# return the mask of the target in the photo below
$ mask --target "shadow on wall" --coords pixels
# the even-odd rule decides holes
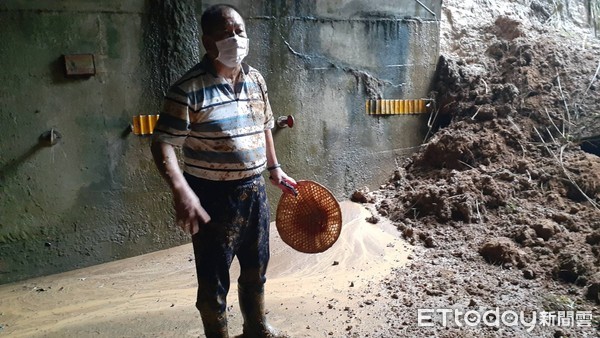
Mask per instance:
[[[52,62],[49,66],[51,75],[52,83],[55,84],[59,85],[60,84],[64,84],[70,82],[70,78],[69,80],[65,75],[65,71],[64,60],[63,56],[60,56]]]
[[[7,163],[7,164],[0,168],[0,184],[10,175],[16,172],[19,167],[41,149],[45,147],[45,145],[41,143],[43,142],[39,142],[32,147],[26,152],[22,155]]]
[[[0,168],[0,184],[5,180],[7,176],[12,175],[20,166],[34,155],[40,150],[47,147],[51,147],[60,142],[61,134],[53,129],[47,131],[40,135],[38,139],[38,143],[31,147],[27,152],[9,162]]]

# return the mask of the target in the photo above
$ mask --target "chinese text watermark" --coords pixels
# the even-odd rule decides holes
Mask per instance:
[[[465,311],[460,309],[418,309],[418,326],[425,327],[432,327],[438,325],[445,327],[451,326],[464,327],[474,327],[482,325],[491,327],[510,326],[524,326],[529,333],[537,326],[576,327],[592,327],[592,311],[533,311],[527,314],[523,311],[518,312],[510,310],[502,311],[498,308],[494,309],[481,312],[474,310]]]

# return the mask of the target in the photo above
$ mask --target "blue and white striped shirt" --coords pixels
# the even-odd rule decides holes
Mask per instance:
[[[273,128],[274,122],[272,111],[268,100],[266,84],[261,74],[255,69],[243,63],[240,78],[233,89],[224,78],[217,76],[210,60],[205,56],[202,61],[189,71],[171,87],[165,97],[163,108],[154,131],[154,136],[158,141],[182,147],[184,158],[184,171],[197,177],[214,181],[243,179],[259,174],[266,168],[265,130]]]

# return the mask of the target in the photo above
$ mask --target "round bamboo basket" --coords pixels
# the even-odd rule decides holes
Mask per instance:
[[[342,215],[339,203],[330,191],[319,183],[307,180],[297,181],[298,196],[283,193],[277,206],[276,219],[276,226],[279,234],[284,242],[299,252],[308,253],[320,253],[331,247],[337,240],[340,234],[342,226]]]

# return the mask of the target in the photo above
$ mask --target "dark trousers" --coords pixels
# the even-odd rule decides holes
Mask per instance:
[[[196,307],[201,311],[213,311],[224,314],[226,307],[226,299],[230,286],[229,270],[234,256],[237,256],[241,269],[238,284],[246,290],[262,291],[266,280],[265,276],[269,258],[269,220],[270,214],[264,179],[260,175],[247,179],[232,181],[212,181],[202,179],[186,174],[186,181],[198,196],[202,205],[211,217],[209,224],[200,225],[200,231],[192,236],[198,283],[198,290]]]

